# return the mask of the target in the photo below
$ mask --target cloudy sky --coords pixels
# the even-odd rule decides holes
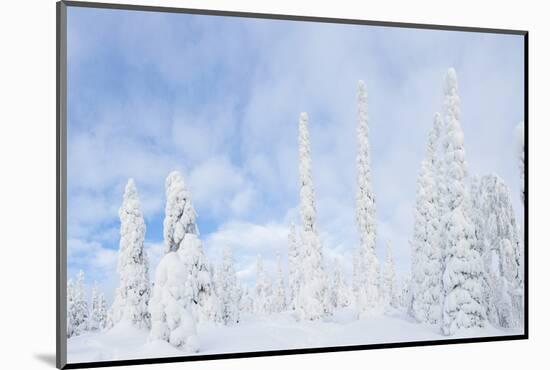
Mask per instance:
[[[96,280],[111,298],[118,278],[116,272],[119,221],[117,214],[125,184],[130,176],[136,181],[147,225],[146,244],[153,270],[162,252],[162,228],[165,178],[172,169],[181,170],[192,194],[205,251],[212,262],[219,262],[224,245],[233,249],[239,276],[247,285],[254,282],[256,256],[263,255],[267,269],[273,271],[277,252],[285,256],[289,222],[298,221],[298,189],[297,136],[299,112],[309,113],[314,182],[317,198],[318,224],[328,265],[337,257],[348,274],[351,269],[351,252],[359,243],[354,219],[356,129],[356,89],[359,78],[366,81],[369,97],[370,136],[373,186],[377,202],[379,257],[383,258],[386,241],[392,240],[398,272],[409,271],[409,244],[412,228],[416,179],[434,112],[441,110],[444,74],[451,65],[457,71],[469,175],[499,174],[510,187],[518,219],[522,222],[518,166],[515,156],[515,126],[524,118],[523,40],[521,36],[333,24],[68,7],[68,274],[72,277],[78,269],[84,269],[89,283]]]

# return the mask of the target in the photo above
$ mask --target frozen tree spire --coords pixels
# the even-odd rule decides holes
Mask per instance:
[[[399,305],[398,300],[397,284],[396,279],[395,266],[393,257],[392,246],[391,241],[388,241],[387,244],[385,261],[383,266],[382,281],[382,296],[383,306],[385,309],[392,308],[398,308]]]
[[[347,284],[342,274],[340,264],[338,259],[334,259],[332,270],[332,276],[330,280],[330,286],[329,290],[330,294],[329,299],[329,303],[332,308],[336,309],[346,307],[350,305],[351,297],[351,293]]]
[[[316,216],[315,195],[313,186],[311,164],[311,157],[310,142],[308,124],[308,113],[302,112],[299,119],[299,166],[300,188],[300,212],[302,224],[302,230],[305,232],[316,232]]]
[[[443,204],[445,212],[443,220],[444,229],[443,252],[444,269],[442,281],[443,287],[442,332],[446,335],[454,334],[459,328],[480,327],[484,325],[485,313],[482,304],[482,278],[483,268],[480,254],[475,247],[475,228],[471,221],[468,207],[467,192],[465,188],[466,168],[464,145],[464,137],[459,119],[460,112],[457,80],[455,70],[451,68],[447,74],[445,83],[444,118],[446,129],[444,144],[446,184],[446,191]]]
[[[107,314],[106,307],[106,302],[103,293],[99,292],[97,284],[95,282],[92,288],[91,301],[91,308],[89,324],[89,329],[93,331],[98,330],[103,330],[106,325]]]
[[[75,287],[74,283],[72,279],[68,279],[67,284],[67,316],[66,320],[67,332],[67,339],[75,335],[75,306],[74,297]]]
[[[356,212],[356,220],[358,225],[359,233],[360,245],[373,251],[375,250],[376,232],[376,210],[374,194],[372,190],[370,162],[370,149],[368,137],[369,133],[368,125],[367,102],[367,95],[365,83],[359,80],[358,84],[357,101],[358,105],[357,110],[358,117],[357,134],[358,149],[356,161],[357,177]]]
[[[358,146],[356,162],[357,178],[356,211],[356,219],[359,235],[359,250],[356,255],[357,260],[354,264],[355,269],[354,273],[356,294],[356,302],[361,315],[367,315],[377,311],[380,307],[380,288],[379,284],[380,266],[375,252],[376,238],[376,211],[375,200],[371,182],[370,156],[367,104],[367,93],[365,84],[361,79],[358,83],[357,100],[357,140]]]
[[[171,172],[167,178],[165,185],[167,202],[164,223],[165,254],[156,269],[153,293],[150,304],[151,318],[151,338],[164,340],[186,352],[194,352],[198,350],[198,340],[196,334],[196,321],[218,321],[220,316],[220,305],[214,287],[206,258],[202,248],[202,243],[198,236],[198,229],[195,223],[196,214],[192,205],[191,196],[184,184],[182,176],[177,172]]]
[[[242,290],[242,296],[240,300],[240,304],[239,308],[241,313],[248,314],[252,314],[254,309],[254,300],[250,293],[248,286],[244,286]]]
[[[109,326],[115,325],[122,320],[126,320],[139,328],[148,328],[150,324],[150,318],[148,307],[150,295],[149,270],[147,254],[144,249],[144,243],[146,228],[143,216],[140,207],[140,203],[137,190],[133,179],[129,179],[126,185],[122,205],[119,210],[120,224],[120,238],[117,270],[119,274],[119,284],[111,311]]]
[[[273,296],[273,312],[279,312],[286,310],[286,292],[283,273],[282,268],[280,254],[277,257],[277,266],[276,277]]]
[[[75,283],[71,278],[68,282],[67,299],[67,336],[70,337],[79,335],[88,330],[89,316],[89,312],[88,303],[85,295],[84,280],[84,273],[81,269],[77,274]]]
[[[195,222],[196,218],[196,213],[192,204],[190,194],[185,185],[183,178],[179,172],[173,171],[168,176],[165,183],[166,195],[167,200],[165,209],[164,230],[164,235],[165,253],[178,250],[184,238],[185,234],[189,233],[199,235],[198,227]]]
[[[217,269],[218,282],[218,295],[221,306],[221,318],[225,324],[236,324],[239,320],[239,301],[240,295],[235,268],[234,267],[233,257],[230,247],[225,247],[223,253],[223,258],[222,263],[219,269]]]
[[[316,218],[315,195],[312,180],[310,146],[308,124],[308,117],[306,113],[301,113],[299,121],[299,152],[300,196],[300,212],[302,224],[300,254],[302,274],[297,303],[297,314],[300,319],[311,320],[319,319],[329,312],[325,304],[327,291],[326,279],[324,273],[321,245],[316,228]]]
[[[437,112],[434,116],[434,122],[429,137],[425,158],[421,163],[420,171],[417,182],[416,203],[414,218],[414,234],[411,242],[412,264],[411,296],[412,300],[410,309],[411,313],[418,321],[433,324],[438,323],[441,317],[441,281],[442,275],[441,252],[441,232],[440,228],[441,210],[441,193],[443,189],[439,184],[442,180],[439,156],[439,142],[442,126],[441,116]]]
[[[294,223],[291,223],[288,238],[288,259],[289,281],[289,305],[290,309],[295,310],[299,287],[300,281],[300,264],[301,264],[299,252],[299,245],[296,236],[295,226]]]
[[[272,286],[271,281],[264,270],[263,265],[263,260],[261,256],[258,256],[257,261],[257,271],[255,291],[254,306],[254,313],[258,315],[266,315],[272,313]]]
[[[471,191],[473,207],[472,211],[476,232],[478,249],[482,256],[484,268],[483,302],[487,312],[487,318],[493,325],[509,328],[520,327],[523,321],[523,283],[521,273],[521,260],[520,241],[509,189],[501,178],[495,175],[487,175],[473,182]]]

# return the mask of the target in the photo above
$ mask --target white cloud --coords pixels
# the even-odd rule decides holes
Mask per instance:
[[[86,272],[86,279],[85,284],[89,286],[97,281],[101,289],[105,294],[108,301],[112,301],[114,290],[118,282],[118,275],[116,271],[118,256],[117,250],[107,248],[97,241],[89,241],[78,239],[69,239],[67,242],[67,253],[68,269],[67,273],[69,278],[74,277],[77,271],[81,269]]]

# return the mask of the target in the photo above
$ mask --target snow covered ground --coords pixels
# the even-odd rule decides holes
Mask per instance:
[[[414,341],[436,340],[441,339],[496,336],[522,334],[522,330],[506,330],[493,327],[488,324],[485,328],[459,331],[456,335],[449,337],[442,336],[438,327],[419,324],[401,312],[359,320],[354,319],[355,313],[349,309],[342,309],[329,320],[312,322],[297,322],[291,314],[287,312],[262,318],[245,316],[240,323],[230,326],[214,324],[206,324],[198,327],[200,346],[199,354],[212,354],[338,346]],[[148,331],[137,329],[126,323],[121,323],[110,330],[98,333],[88,333],[68,339],[68,362],[73,363],[179,356],[188,355],[162,341],[148,341]]]

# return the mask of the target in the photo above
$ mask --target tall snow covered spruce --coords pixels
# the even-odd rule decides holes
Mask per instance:
[[[411,301],[410,313],[420,322],[435,324],[439,323],[441,318],[442,288],[441,283],[442,277],[441,244],[441,197],[442,189],[440,184],[444,181],[441,175],[440,154],[440,138],[443,123],[440,116],[438,112],[434,116],[434,121],[429,136],[425,159],[422,161],[417,181],[416,200],[416,206],[414,216],[414,233],[411,242],[411,256],[412,260]]]
[[[263,265],[263,260],[261,256],[258,256],[257,261],[257,271],[255,291],[254,301],[253,306],[253,310],[256,315],[268,315],[272,313],[272,296],[273,290],[271,280],[264,270]]]
[[[518,235],[518,230],[509,190],[503,180],[495,175],[487,175],[473,181],[471,186],[472,202],[472,213],[476,231],[477,249],[481,254],[484,267],[483,303],[487,313],[488,320],[494,325],[507,328],[515,328],[520,327],[523,321],[523,283],[521,273],[521,260],[520,239]]]
[[[376,243],[376,210],[375,199],[371,184],[370,149],[368,135],[367,93],[365,84],[361,79],[358,83],[357,100],[358,108],[357,134],[358,148],[356,161],[357,175],[356,216],[360,242],[358,251],[355,255],[354,268],[354,287],[356,295],[356,306],[361,316],[366,316],[377,312],[381,309],[379,280],[380,274],[380,264],[377,258],[375,249]]]
[[[125,188],[122,205],[119,210],[120,224],[120,238],[117,271],[119,275],[119,285],[109,315],[109,327],[114,325],[123,320],[127,321],[139,328],[150,328],[150,316],[148,308],[150,296],[149,268],[147,255],[144,249],[144,244],[146,228],[140,205],[138,193],[133,179],[129,179]]]
[[[93,331],[102,330],[106,327],[107,321],[107,314],[106,303],[104,295],[99,290],[95,282],[92,288],[91,299],[91,304],[89,324],[89,330]]]
[[[67,337],[79,335],[88,330],[89,318],[89,309],[87,300],[85,294],[84,280],[85,276],[83,271],[81,269],[77,274],[75,283],[71,278],[68,282],[67,293]]]
[[[300,255],[302,272],[296,312],[299,319],[306,320],[316,320],[330,313],[326,304],[327,286],[326,277],[324,272],[322,250],[316,227],[316,215],[315,196],[312,179],[310,146],[308,124],[308,117],[306,113],[301,113],[299,121],[299,152],[300,194],[301,236]]]
[[[297,306],[297,300],[299,288],[300,280],[301,282],[300,275],[301,274],[300,263],[299,244],[297,240],[295,226],[293,222],[290,227],[288,238],[288,267],[289,289],[289,298],[288,305],[291,310],[295,310]]]
[[[239,322],[240,293],[232,253],[230,248],[226,247],[223,251],[223,258],[221,266],[217,270],[217,292],[221,307],[221,318],[224,324],[234,324]]]
[[[277,257],[277,267],[276,276],[273,294],[273,299],[272,306],[273,312],[277,313],[285,310],[287,305],[286,292],[283,273],[282,268],[280,254]]]
[[[392,308],[395,309],[399,308],[397,285],[395,269],[395,265],[393,257],[392,246],[391,241],[387,242],[386,254],[384,263],[382,271],[382,280],[381,284],[382,292],[382,300],[383,308],[387,310]]]
[[[164,232],[165,254],[159,263],[155,275],[155,280],[152,297],[150,302],[151,320],[151,329],[150,338],[164,340],[176,347],[188,352],[198,351],[198,340],[196,334],[196,321],[219,321],[220,307],[214,288],[206,259],[202,249],[202,244],[198,236],[198,229],[195,223],[196,214],[192,204],[191,197],[179,172],[174,171],[167,177],[165,185],[167,202],[164,224]]]
[[[330,280],[329,295],[329,303],[333,309],[337,309],[349,306],[351,303],[351,293],[342,273],[339,261],[338,259],[335,259],[332,265],[332,275]]]
[[[475,229],[470,217],[468,193],[465,187],[466,167],[464,144],[464,137],[459,120],[459,101],[457,80],[455,70],[451,68],[447,73],[445,84],[444,117],[446,132],[444,142],[444,149],[446,184],[446,190],[443,200],[444,209],[443,224],[444,229],[443,252],[444,270],[442,279],[444,296],[441,327],[444,335],[452,335],[462,328],[483,327],[485,319],[485,313],[482,303],[482,281],[483,267],[481,257],[475,246]]]

